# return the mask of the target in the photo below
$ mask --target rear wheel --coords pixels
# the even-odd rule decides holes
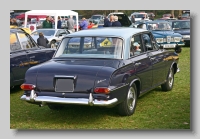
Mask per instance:
[[[137,90],[135,84],[134,84],[130,87],[129,87],[126,98],[123,102],[119,104],[118,109],[120,115],[125,116],[129,116],[133,114],[135,110],[137,101]]]
[[[165,83],[161,85],[162,90],[164,91],[168,91],[172,90],[174,82],[174,69],[172,68],[171,67],[168,74],[167,81]]]

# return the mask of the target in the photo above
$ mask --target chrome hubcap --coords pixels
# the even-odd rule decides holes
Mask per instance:
[[[168,79],[169,77],[169,86],[171,87],[173,83],[173,73],[171,69],[170,71]]]
[[[127,102],[129,110],[133,110],[135,106],[136,96],[135,89],[134,91],[133,87],[130,87],[129,92],[128,90]]]

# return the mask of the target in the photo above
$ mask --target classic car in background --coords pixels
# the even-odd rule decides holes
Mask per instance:
[[[31,36],[26,33],[23,29],[10,29],[10,87],[16,86],[17,85],[21,85],[24,81],[25,74],[27,70],[31,67],[36,65],[47,61],[50,60],[55,52],[55,50],[53,49],[45,49],[44,47],[40,46],[37,45],[35,41],[31,38]]]
[[[151,32],[146,30],[136,28],[124,27],[110,27],[105,28],[98,28],[80,31],[70,34],[63,38],[55,54],[51,60],[45,63],[35,66],[27,71],[24,83],[21,86],[25,93],[21,96],[21,100],[41,106],[47,105],[50,109],[58,109],[68,104],[93,106],[114,107],[118,107],[119,113],[121,115],[128,116],[133,114],[136,108],[138,97],[155,88],[161,85],[162,91],[169,91],[173,88],[174,80],[174,75],[177,71],[177,66],[179,58],[177,53],[173,51],[164,49],[158,46]]]
[[[104,20],[104,15],[96,14],[98,15],[92,15],[90,19],[89,17],[89,21],[95,22],[99,22],[100,20]]]
[[[73,32],[70,31],[65,29],[37,29],[37,30],[31,33],[32,38],[37,42],[37,40],[39,37],[39,33],[43,33],[43,35],[47,38],[49,42],[49,46],[52,48],[56,47],[55,46],[55,43],[61,41],[62,38],[67,35]]]
[[[176,45],[183,46],[185,45],[182,35],[178,33],[176,33],[173,31],[171,26],[169,22],[168,21],[156,20],[154,21],[149,21],[142,23],[139,25],[138,24],[138,28],[141,28],[146,29],[150,31],[151,31],[155,38],[157,43],[167,49],[170,48],[175,48]]]
[[[173,20],[169,22],[171,25],[175,33],[178,33],[182,35],[184,41],[186,46],[190,46],[190,20]]]
[[[131,18],[133,14],[135,18],[135,21],[142,20],[143,16],[144,18],[144,20],[149,20],[148,14],[144,12],[135,12],[130,15]]]

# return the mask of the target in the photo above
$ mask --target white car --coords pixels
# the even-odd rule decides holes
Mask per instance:
[[[135,12],[131,14],[130,17],[131,18],[133,14],[135,18],[135,22],[136,21],[142,20],[143,17],[145,17],[144,20],[149,20],[148,14],[144,12]]]
[[[37,29],[37,30],[31,33],[32,38],[37,42],[37,40],[39,37],[39,33],[43,33],[44,37],[46,37],[47,38],[49,42],[49,46],[52,48],[56,47],[55,46],[55,43],[58,42],[60,42],[64,36],[66,36],[68,34],[72,33],[71,31],[64,29]]]

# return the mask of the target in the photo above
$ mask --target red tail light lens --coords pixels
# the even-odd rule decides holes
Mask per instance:
[[[29,84],[23,84],[20,86],[22,90],[33,90],[35,87],[35,85]]]
[[[94,92],[97,93],[109,94],[110,93],[110,89],[108,88],[98,87],[100,88],[95,88]]]

